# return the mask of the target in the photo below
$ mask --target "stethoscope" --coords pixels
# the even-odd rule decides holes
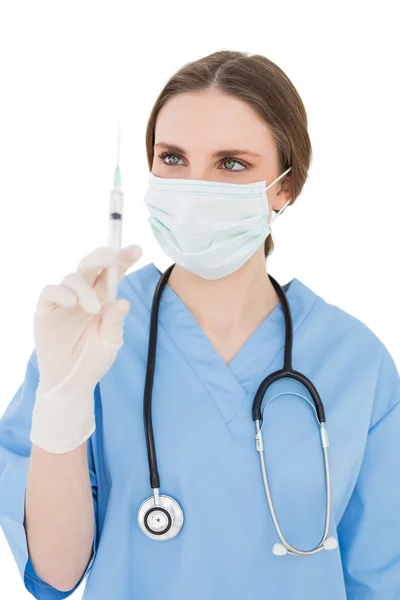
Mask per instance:
[[[328,452],[329,443],[325,423],[324,406],[314,385],[307,377],[292,368],[293,327],[290,309],[284,292],[273,276],[268,275],[279,297],[283,309],[285,321],[285,343],[283,368],[270,374],[261,382],[254,399],[252,413],[256,426],[256,449],[259,454],[265,490],[271,515],[280,543],[275,543],[272,552],[279,556],[289,554],[296,556],[308,556],[323,550],[330,550],[337,547],[337,539],[328,536],[331,508],[330,470]],[[325,469],[326,495],[326,512],[324,532],[320,543],[310,550],[300,550],[289,544],[282,532],[272,501],[265,464],[263,441],[260,422],[262,422],[261,411],[262,400],[269,386],[277,380],[285,377],[289,377],[298,381],[306,387],[313,400],[312,407],[315,411],[320,430]],[[160,481],[157,464],[152,422],[152,393],[155,365],[159,305],[162,292],[175,265],[173,263],[161,276],[157,284],[153,298],[151,312],[147,365],[144,392],[144,421],[150,476],[150,484],[154,494],[141,503],[138,513],[138,522],[145,535],[154,540],[163,541],[174,538],[182,529],[184,518],[182,509],[178,502],[169,496],[160,494]]]

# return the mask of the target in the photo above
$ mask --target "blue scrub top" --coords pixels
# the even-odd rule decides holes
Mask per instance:
[[[124,323],[124,343],[113,365],[95,389],[96,430],[86,442],[95,511],[94,555],[80,583],[85,579],[84,600],[153,600],[158,597],[167,600],[243,600],[251,598],[303,600],[399,600],[400,594],[400,378],[392,357],[378,337],[360,320],[327,302],[295,277],[284,286],[293,316],[293,367],[312,379],[324,403],[329,437],[332,487],[332,514],[329,534],[338,538],[339,548],[308,557],[274,556],[272,546],[279,541],[269,513],[255,441],[255,427],[252,417],[252,400],[262,379],[283,365],[284,315],[280,304],[268,315],[227,366],[186,306],[167,284],[160,303],[156,369],[153,392],[153,422],[162,493],[174,497],[184,509],[185,521],[181,532],[170,541],[158,542],[144,536],[137,522],[137,509],[151,493],[143,421],[143,398],[151,303],[160,272],[152,262],[122,278],[117,296],[131,301],[131,309]],[[325,516],[325,479],[319,429],[313,410],[302,396],[311,399],[306,389],[289,378],[271,385],[263,401],[265,458],[273,500],[283,533],[291,544],[309,550],[321,540]],[[24,521],[24,500],[31,443],[29,439],[32,410],[39,378],[35,351],[27,364],[25,379],[0,419],[0,522],[26,588],[36,598],[47,600],[66,598],[79,586],[63,593],[38,577],[28,557]]]

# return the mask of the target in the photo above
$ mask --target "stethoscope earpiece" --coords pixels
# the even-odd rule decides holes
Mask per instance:
[[[327,538],[323,545],[326,551],[327,550],[332,550],[337,548],[338,547],[338,543],[335,537],[330,537],[328,538]]]
[[[283,556],[289,553],[286,547],[281,543],[275,543],[272,550],[274,555],[279,556]]]

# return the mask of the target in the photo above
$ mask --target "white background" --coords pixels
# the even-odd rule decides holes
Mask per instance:
[[[149,178],[144,142],[146,123],[156,97],[169,77],[182,65],[221,48],[264,54],[284,70],[298,90],[306,107],[314,156],[307,183],[294,206],[287,209],[273,227],[276,248],[267,268],[282,284],[296,277],[325,299],[359,318],[379,336],[400,366],[399,319],[399,232],[400,228],[399,155],[399,63],[400,49],[396,1],[354,2],[195,2],[41,1],[4,0],[0,12],[0,184],[2,211],[0,221],[1,267],[1,378],[0,411],[1,415],[21,383],[33,345],[33,312],[41,289],[48,283],[59,283],[62,277],[75,269],[81,257],[106,242],[108,201],[115,165],[118,118],[122,121],[121,164],[125,206],[123,246],[135,241],[145,250],[135,269],[153,261],[161,270],[171,264],[155,243],[142,202]],[[0,528],[0,597],[14,600],[33,598],[24,588],[15,563]],[[75,600],[82,597],[84,584],[70,597]]]

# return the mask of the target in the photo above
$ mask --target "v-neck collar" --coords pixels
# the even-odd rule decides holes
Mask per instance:
[[[229,423],[239,409],[249,392],[253,390],[255,381],[259,384],[270,372],[269,368],[276,356],[284,348],[285,327],[283,310],[281,304],[277,305],[243,344],[228,366],[214,346],[189,309],[167,282],[163,290],[159,308],[159,324],[178,348],[214,401],[225,423]],[[291,310],[294,334],[311,309],[319,296],[297,279],[293,279],[282,286],[285,292]],[[150,311],[155,288],[162,272],[151,262],[141,269],[142,273],[140,295]]]

